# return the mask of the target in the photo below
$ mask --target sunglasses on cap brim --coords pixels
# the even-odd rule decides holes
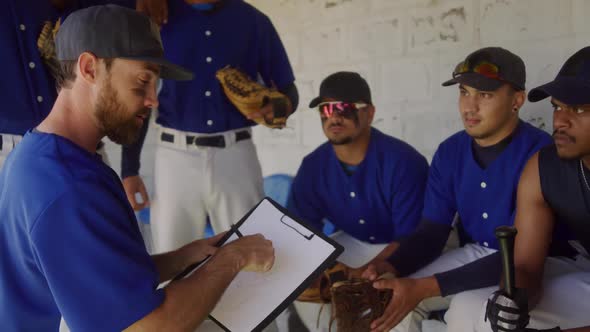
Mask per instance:
[[[335,114],[345,118],[353,118],[356,113],[360,110],[365,108],[369,105],[365,103],[349,103],[338,101],[332,101],[330,102],[325,102],[321,103],[317,106],[321,117],[324,118],[329,118]]]
[[[463,61],[457,65],[453,73],[453,78],[461,75],[467,73],[476,73],[484,76],[491,79],[501,80],[499,73],[499,67],[496,65],[487,61],[482,61],[472,66],[468,61]]]

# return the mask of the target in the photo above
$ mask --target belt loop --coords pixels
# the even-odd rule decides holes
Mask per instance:
[[[7,151],[7,152],[11,152],[14,148],[16,144],[15,139],[16,138],[12,135],[7,135],[3,138],[5,138],[4,144]],[[6,142],[7,141],[9,142]]]
[[[237,132],[236,130],[232,130],[224,133],[225,147],[226,148],[228,148],[236,143],[236,136]]]
[[[174,143],[176,146],[177,147],[182,150],[188,150],[188,146],[186,140],[186,135],[185,133],[178,130],[174,130],[173,133],[175,141]]]
[[[17,146],[16,145],[20,143],[22,139],[22,136],[13,136],[13,148]]]

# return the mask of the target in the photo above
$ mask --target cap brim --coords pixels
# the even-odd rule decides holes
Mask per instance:
[[[141,61],[143,61],[160,65],[161,69],[160,76],[163,79],[167,79],[181,81],[186,81],[194,79],[194,74],[190,71],[163,58],[145,57],[124,57],[127,59]]]
[[[555,98],[561,102],[571,105],[590,104],[590,82],[583,81],[573,78],[561,78],[545,84],[531,90],[528,95],[528,100],[531,102],[536,102],[544,99],[550,96]]]
[[[476,73],[465,73],[443,83],[442,82],[442,86],[448,86],[456,84],[461,84],[472,87],[478,90],[483,91],[494,91],[501,87],[504,83],[503,81],[492,79]]]
[[[323,97],[319,96],[313,99],[312,100],[309,105],[309,108],[314,108],[320,104],[322,99],[322,98]]]

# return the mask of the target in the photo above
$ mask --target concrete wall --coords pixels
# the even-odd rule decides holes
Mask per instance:
[[[281,35],[294,68],[301,101],[299,111],[288,120],[288,127],[282,130],[256,128],[254,137],[265,176],[274,173],[295,174],[303,156],[325,141],[317,112],[308,109],[307,104],[318,93],[320,81],[332,72],[343,70],[359,71],[369,81],[377,109],[374,126],[413,145],[429,159],[443,139],[461,128],[457,104],[458,91],[456,87],[442,88],[439,83],[449,78],[455,65],[473,50],[487,46],[502,46],[521,56],[527,65],[527,89],[552,79],[565,59],[578,49],[590,44],[590,0],[250,0],[250,2],[268,15]],[[535,104],[525,104],[520,117],[546,130],[551,131],[551,107],[547,101]],[[151,134],[144,150],[142,172],[150,189],[153,179],[153,160],[154,136]],[[119,149],[109,143],[108,150],[115,169],[119,167]]]

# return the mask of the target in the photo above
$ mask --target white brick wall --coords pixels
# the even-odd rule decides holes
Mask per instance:
[[[271,18],[282,38],[294,68],[300,95],[300,106],[298,112],[288,120],[288,128],[279,131],[258,127],[253,131],[264,175],[276,173],[295,173],[303,157],[324,141],[318,115],[307,108],[309,101],[317,94],[321,80],[330,73],[342,70],[354,70],[359,72],[369,81],[377,109],[374,125],[385,132],[407,141],[430,159],[440,141],[461,128],[457,105],[457,87],[443,88],[440,83],[449,78],[455,65],[471,52],[484,46],[502,46],[521,56],[526,63],[528,72],[527,89],[552,79],[565,59],[579,48],[590,45],[590,0],[249,0]],[[547,102],[525,104],[521,117],[551,131],[551,111]],[[153,132],[144,149],[142,172],[150,189],[153,179],[153,159],[154,137]],[[119,166],[119,150],[110,143],[107,150],[116,170]]]

